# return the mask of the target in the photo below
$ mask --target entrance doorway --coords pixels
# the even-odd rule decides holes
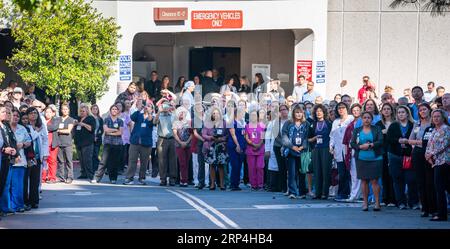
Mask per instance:
[[[189,54],[189,78],[192,79],[196,75],[203,71],[213,69],[217,69],[220,75],[223,79],[234,74],[240,75],[240,48],[214,47],[204,47],[200,48],[194,48],[190,49]]]

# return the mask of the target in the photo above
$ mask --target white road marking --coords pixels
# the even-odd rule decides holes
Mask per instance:
[[[206,208],[219,217],[225,222],[232,227],[236,229],[240,229],[240,227],[234,222],[222,213],[218,211],[218,210],[204,202],[204,201],[190,194],[180,190],[175,190],[178,192],[185,195],[198,202],[198,203]]]
[[[340,203],[334,203],[326,204],[328,203],[324,203],[320,204],[295,204],[275,205],[254,205],[252,206],[258,209],[296,209],[300,208],[302,209],[307,208],[311,209],[332,208],[352,208],[361,207],[361,204],[355,203],[348,203],[344,204]]]
[[[223,229],[227,229],[227,227],[225,225],[212,215],[208,213],[205,209],[199,206],[194,202],[190,199],[181,194],[171,190],[166,190],[174,194],[185,201],[190,205],[193,207],[219,227]]]
[[[67,194],[69,195],[82,196],[86,196],[97,195],[100,193],[94,193],[87,191],[89,192],[76,192],[73,194]]]
[[[83,207],[61,208],[40,208],[29,213],[24,213],[27,214],[40,214],[61,213],[77,213],[110,212],[148,212],[159,211],[158,207],[152,206],[144,206],[142,207]]]

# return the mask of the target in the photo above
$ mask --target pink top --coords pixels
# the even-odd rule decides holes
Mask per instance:
[[[264,139],[264,137],[265,125],[261,122],[257,124],[257,127],[250,126],[248,123],[245,127],[245,133],[252,142],[252,143],[256,144],[260,143],[260,141]],[[263,142],[260,148],[256,149],[252,146],[248,145],[246,148],[246,154],[249,155],[263,155],[265,151],[264,142]]]

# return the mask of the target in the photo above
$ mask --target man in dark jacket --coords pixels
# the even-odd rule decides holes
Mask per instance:
[[[146,82],[144,86],[144,90],[148,93],[153,102],[155,102],[155,91],[156,89],[160,89],[161,83],[162,82],[158,79],[158,75],[157,71],[152,71],[150,80]]]
[[[210,70],[206,71],[205,76],[202,80],[202,84],[201,82],[202,88],[202,95],[203,99],[208,93],[217,93],[219,92],[219,88],[217,84],[214,81],[212,77],[212,72],[213,71]]]

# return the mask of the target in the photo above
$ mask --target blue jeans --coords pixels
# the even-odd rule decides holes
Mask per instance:
[[[288,169],[288,190],[289,194],[293,194],[297,196],[300,194],[301,195],[305,195],[307,191],[306,188],[306,174],[304,174],[300,173],[301,162],[301,158],[299,157],[295,157],[289,154],[288,159],[287,167]]]

